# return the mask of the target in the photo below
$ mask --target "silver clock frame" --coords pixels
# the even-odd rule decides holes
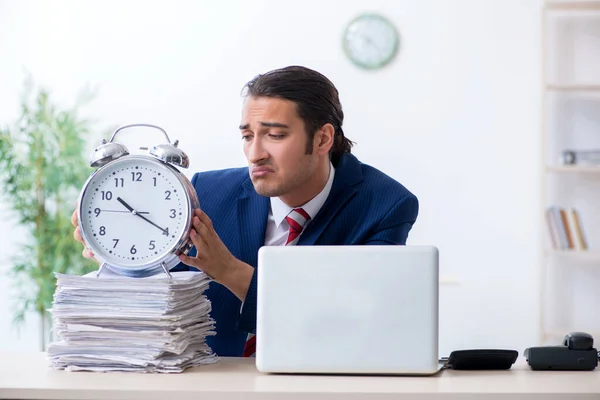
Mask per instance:
[[[97,168],[85,182],[78,199],[78,222],[83,240],[87,248],[91,250],[100,264],[96,277],[105,268],[117,274],[134,277],[141,277],[153,275],[163,272],[171,278],[170,270],[180,263],[179,255],[188,254],[193,245],[189,235],[192,223],[194,209],[199,208],[200,204],[196,191],[187,177],[172,164],[185,168],[189,166],[189,160],[183,151],[177,148],[177,141],[172,145],[165,131],[155,125],[143,124],[132,124],[117,129],[111,138],[109,143],[103,141],[101,146],[95,150],[90,159],[90,165]],[[87,235],[82,224],[83,205],[82,201],[88,191],[90,183],[107,168],[124,161],[132,162],[137,160],[154,163],[158,166],[165,168],[172,173],[185,189],[184,191],[185,199],[188,209],[188,216],[184,228],[177,239],[176,243],[157,260],[141,266],[121,266],[112,264],[105,258],[99,255],[96,247]],[[136,126],[154,127],[162,131],[167,138],[168,143],[160,145],[154,147],[149,156],[145,155],[130,155],[124,146],[113,142],[116,133],[125,128],[133,127]]]

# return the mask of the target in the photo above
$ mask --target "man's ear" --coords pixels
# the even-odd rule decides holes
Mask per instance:
[[[335,130],[332,124],[327,123],[320,128],[315,135],[314,140],[314,148],[317,154],[324,155],[328,154],[334,143],[334,138]]]

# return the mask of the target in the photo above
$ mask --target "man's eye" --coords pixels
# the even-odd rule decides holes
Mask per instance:
[[[242,135],[242,140],[245,141],[249,141],[252,137],[252,135],[244,135],[243,137]]]
[[[285,135],[281,134],[269,134],[269,138],[270,137],[274,139],[281,139],[285,137]]]

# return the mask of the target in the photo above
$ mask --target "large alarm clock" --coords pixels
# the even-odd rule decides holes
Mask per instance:
[[[90,158],[90,166],[97,168],[86,181],[80,193],[78,205],[78,220],[83,240],[101,264],[97,274],[106,268],[120,275],[133,276],[146,276],[164,272],[170,276],[169,271],[179,263],[178,255],[188,253],[192,245],[189,234],[194,209],[199,207],[199,201],[195,190],[188,179],[178,168],[188,168],[190,158],[178,147],[178,141],[172,144],[166,132],[158,126],[146,124],[133,124],[121,127],[116,130],[109,141],[103,140],[102,145],[94,150]],[[166,138],[166,142],[154,146],[147,154],[130,154],[125,145],[113,141],[118,132],[131,127],[147,127],[159,129]]]

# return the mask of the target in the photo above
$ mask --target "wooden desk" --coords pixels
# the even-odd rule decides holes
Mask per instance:
[[[197,368],[176,375],[124,373],[100,373],[55,371],[48,366],[44,353],[0,353],[0,399],[160,399],[175,400],[198,399],[209,400],[228,399],[275,399],[279,400],[314,399],[458,399],[499,398],[516,399],[575,399],[579,398],[600,399],[600,371],[582,372],[530,371],[525,364],[514,365],[509,371],[459,371],[445,370],[435,377],[399,377],[277,375],[261,374],[256,370],[252,359],[222,358],[218,363]],[[556,394],[549,398],[543,394]]]

